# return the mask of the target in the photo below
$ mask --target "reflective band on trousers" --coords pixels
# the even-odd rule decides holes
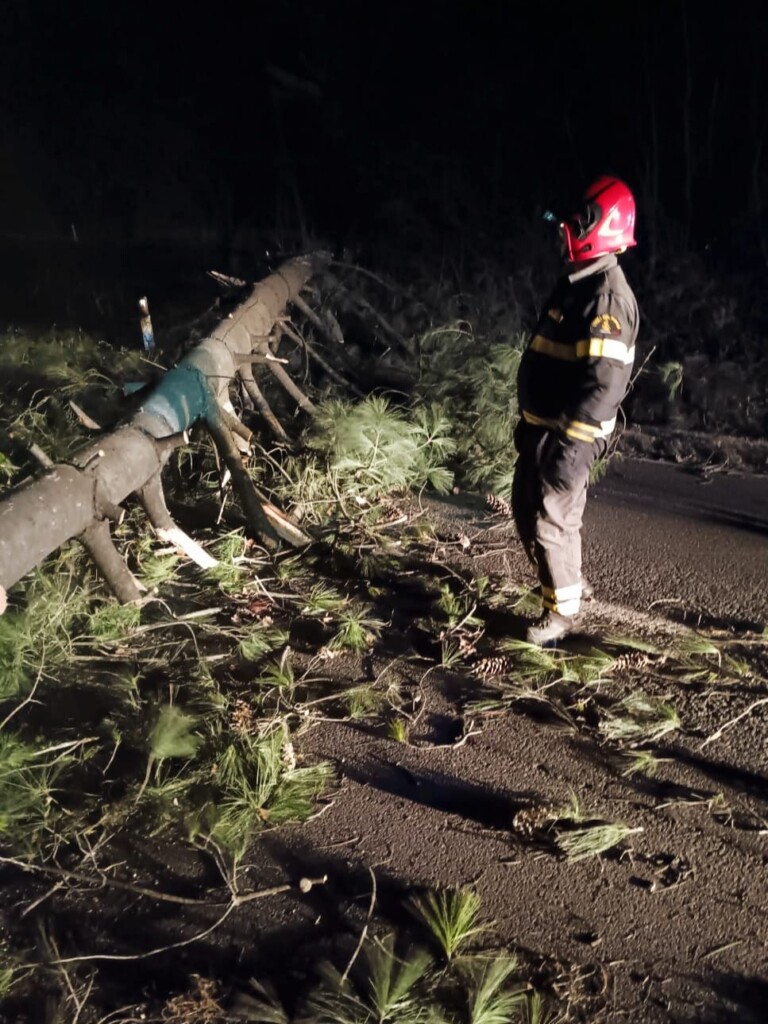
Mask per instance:
[[[616,425],[616,417],[597,425],[575,420],[571,421],[563,419],[549,419],[538,416],[526,410],[522,410],[523,419],[531,425],[545,427],[555,430],[563,430],[567,435],[580,440],[591,441],[601,438],[608,438]]]
[[[608,358],[626,364],[634,363],[635,353],[634,345],[630,350],[621,340],[600,338],[593,337],[570,344],[552,341],[538,334],[531,342],[530,347],[533,351],[558,359],[570,361],[588,357],[599,357]]]
[[[580,581],[579,583],[554,589],[542,585],[541,589],[544,608],[549,610],[567,616],[579,614],[582,585]]]

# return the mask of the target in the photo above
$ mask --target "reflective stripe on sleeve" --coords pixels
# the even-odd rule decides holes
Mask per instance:
[[[578,341],[572,344],[556,342],[537,334],[532,341],[530,345],[531,350],[550,357],[566,361],[575,361],[581,358],[592,357],[602,357],[611,359],[628,365],[634,362],[635,354],[635,347],[628,349],[622,341],[615,339],[593,338]]]
[[[580,355],[587,355],[591,357],[604,357],[626,364],[633,364],[635,357],[635,347],[628,348],[621,340],[591,337],[588,342],[581,341],[577,343],[577,350],[583,346],[587,346],[587,352],[579,352]]]

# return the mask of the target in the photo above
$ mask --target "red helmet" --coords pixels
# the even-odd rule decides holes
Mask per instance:
[[[565,257],[570,263],[579,263],[636,245],[634,235],[635,213],[635,200],[629,188],[620,180],[609,176],[601,176],[585,191],[582,210],[560,225]]]

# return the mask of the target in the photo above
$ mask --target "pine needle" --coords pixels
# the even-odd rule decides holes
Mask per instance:
[[[410,902],[411,909],[428,928],[441,949],[446,959],[450,961],[455,954],[469,939],[485,930],[487,926],[479,924],[480,914],[480,897],[472,890],[442,890],[438,892],[429,892],[425,896],[413,898]]]
[[[642,828],[633,828],[621,823],[605,823],[559,834],[557,838],[558,845],[570,861],[575,862],[598,856],[614,848],[630,835],[641,832]]]

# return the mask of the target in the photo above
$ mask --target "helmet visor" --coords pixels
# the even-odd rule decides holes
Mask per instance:
[[[587,203],[582,210],[571,218],[571,228],[574,238],[579,241],[583,241],[598,224],[602,216],[602,210],[599,204],[593,201]]]

